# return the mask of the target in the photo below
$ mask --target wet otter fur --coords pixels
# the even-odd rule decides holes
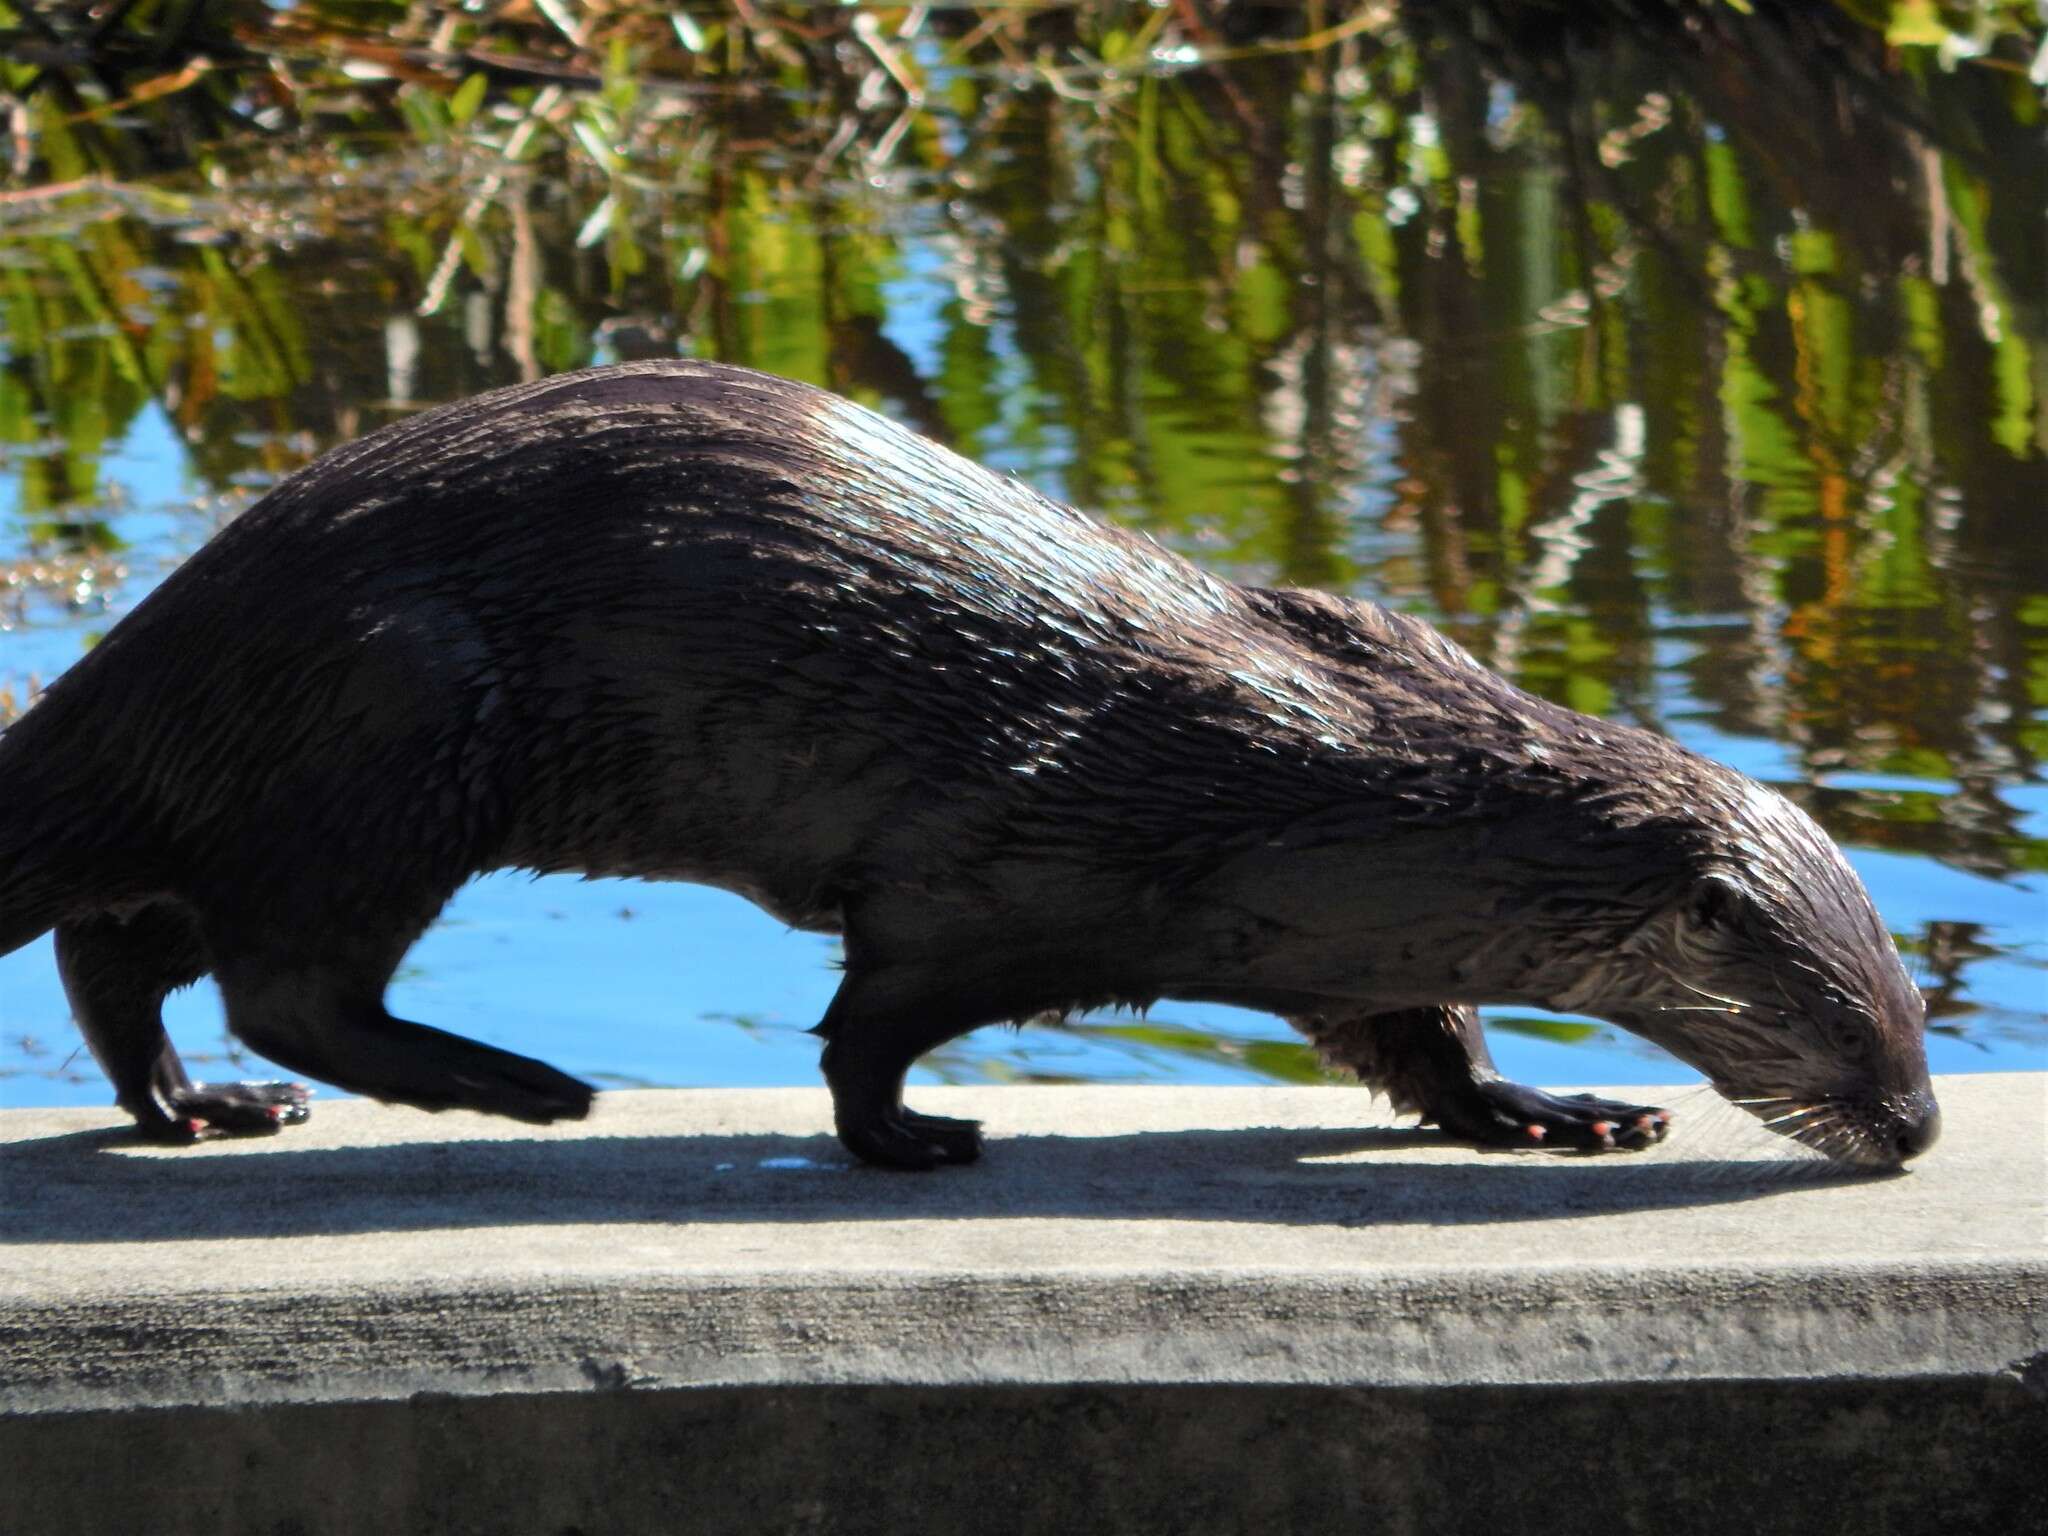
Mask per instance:
[[[1542,1094],[1494,1073],[1472,1006],[1517,1003],[1600,1015],[1665,1046],[1778,1129],[1844,1162],[1889,1169],[1931,1144],[1939,1121],[1922,1051],[1923,1006],[1861,884],[1826,836],[1784,799],[1651,733],[1577,714],[1514,689],[1427,625],[1358,600],[1230,584],[1140,537],[1101,525],[827,393],[735,367],[677,359],[565,374],[421,414],[336,450],[282,484],[184,564],[0,738],[0,953],[54,928],[63,982],[86,1039],[144,1134],[170,1140],[302,1119],[298,1084],[192,1084],[162,1031],[164,995],[211,972],[238,1038],[287,1068],[387,1101],[548,1121],[585,1115],[592,1090],[544,1064],[390,1016],[382,995],[402,956],[463,881],[499,867],[699,881],[738,891],[793,926],[845,935],[846,975],[818,1030],[842,1141],[867,1161],[910,1169],[975,1157],[978,1127],[905,1109],[904,1073],[925,1050],[978,1025],[1052,1010],[1170,998],[1238,1003],[1279,1013],[1403,1108],[1479,1143],[1599,1148],[1660,1138],[1662,1110]]]

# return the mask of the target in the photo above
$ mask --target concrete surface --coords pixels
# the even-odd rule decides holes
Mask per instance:
[[[921,1176],[853,1167],[830,1138],[822,1090],[607,1093],[584,1126],[539,1129],[351,1102],[318,1103],[311,1122],[274,1137],[156,1150],[128,1142],[113,1112],[17,1111],[0,1114],[0,1466],[28,1469],[0,1530],[868,1530],[894,1523],[862,1490],[915,1487],[921,1531],[1071,1524],[1078,1508],[1121,1510],[1113,1529],[1234,1530],[1250,1522],[1425,1530],[1481,1507],[1498,1530],[1549,1529],[1594,1476],[1607,1526],[1632,1498],[1664,1529],[1930,1529],[1894,1519],[1917,1497],[1946,1533],[2048,1515],[2030,1472],[2048,1438],[2048,1075],[1943,1079],[1946,1133],[1933,1153],[1893,1178],[1838,1175],[1702,1090],[1625,1090],[1679,1112],[1672,1141],[1647,1154],[1480,1154],[1389,1124],[1383,1108],[1356,1089],[927,1088],[917,1108],[987,1119],[989,1150],[980,1165]],[[1031,1522],[987,1526],[991,1496]],[[1507,1459],[1482,1471],[1471,1457],[1491,1446]]]

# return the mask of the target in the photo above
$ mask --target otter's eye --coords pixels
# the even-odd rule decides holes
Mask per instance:
[[[1723,931],[1736,926],[1744,897],[1730,881],[1715,877],[1706,877],[1697,882],[1688,898],[1687,915],[1694,927],[1709,931]]]
[[[1826,1025],[1826,1032],[1834,1049],[1843,1060],[1852,1062],[1859,1061],[1868,1053],[1871,1043],[1869,1031],[1859,1028],[1853,1022],[1837,1020]]]

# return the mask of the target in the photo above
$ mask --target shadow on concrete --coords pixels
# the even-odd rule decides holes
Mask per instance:
[[[1243,1128],[1086,1137],[1001,1136],[980,1164],[922,1174],[889,1173],[853,1164],[831,1136],[725,1134],[415,1142],[384,1146],[292,1149],[289,1132],[242,1155],[130,1156],[130,1134],[111,1128],[16,1142],[0,1148],[0,1245],[305,1236],[522,1225],[737,1222],[775,1223],[1048,1217],[1349,1226],[1525,1221],[1724,1204],[1869,1177],[1803,1158],[1755,1161],[1505,1154],[1452,1165],[1403,1156],[1443,1144],[1435,1132],[1412,1129],[1343,1131]]]

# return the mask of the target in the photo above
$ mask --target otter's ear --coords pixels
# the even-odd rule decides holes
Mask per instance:
[[[1697,879],[1688,895],[1685,912],[1689,922],[1696,928],[1706,931],[1724,931],[1736,926],[1747,901],[1746,893],[1737,882],[1723,875],[1711,874]]]

